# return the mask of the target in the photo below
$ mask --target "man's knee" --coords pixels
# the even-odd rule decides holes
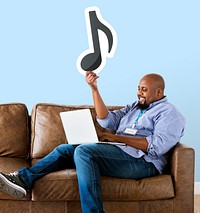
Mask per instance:
[[[78,145],[80,146],[76,147],[74,154],[74,158],[76,158],[84,154],[85,152],[85,150],[84,145]]]
[[[92,154],[91,150],[90,145],[87,145],[83,144],[85,145],[80,145],[77,147],[76,148],[74,154],[74,160],[76,161],[81,159],[87,157],[87,158],[91,156]]]
[[[58,145],[57,147],[55,147],[54,151],[56,151],[60,152],[64,150],[65,149],[65,145],[67,144],[62,144]]]
[[[66,144],[60,144],[62,145],[58,145],[54,150],[55,152],[59,152],[60,154],[65,156],[68,155],[73,155],[74,151],[74,147],[72,145]]]

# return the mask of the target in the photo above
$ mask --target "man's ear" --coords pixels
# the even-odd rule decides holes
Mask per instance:
[[[163,89],[161,88],[157,88],[157,89],[156,93],[158,98],[161,98],[163,95]]]

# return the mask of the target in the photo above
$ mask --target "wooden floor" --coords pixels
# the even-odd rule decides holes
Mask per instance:
[[[194,213],[200,213],[200,195],[195,195],[194,200]]]

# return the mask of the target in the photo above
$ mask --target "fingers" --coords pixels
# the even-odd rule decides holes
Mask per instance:
[[[87,71],[86,73],[86,77],[91,77],[89,76],[97,77],[97,76],[94,72],[90,71]]]
[[[89,71],[87,71],[86,74],[86,79],[89,84],[93,84],[96,80],[97,79],[100,77],[98,76],[93,72]]]
[[[97,78],[98,80],[99,76],[89,76],[87,79],[88,83],[94,83],[96,80]]]

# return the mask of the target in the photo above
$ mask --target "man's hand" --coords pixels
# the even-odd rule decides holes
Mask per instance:
[[[100,77],[98,76],[93,72],[89,71],[87,71],[86,74],[85,79],[86,77],[86,82],[88,83],[92,90],[97,90],[97,79]]]
[[[99,135],[99,140],[103,142],[116,142],[115,137],[116,135],[112,133],[102,132],[104,133],[101,133],[100,137]]]

